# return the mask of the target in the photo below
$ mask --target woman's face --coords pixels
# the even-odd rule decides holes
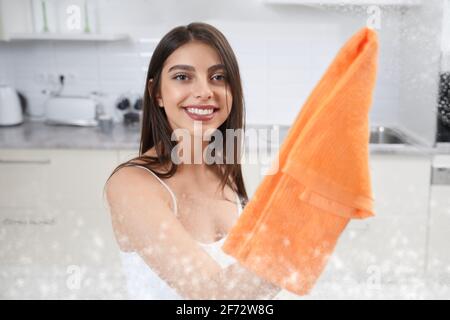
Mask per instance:
[[[227,118],[231,112],[232,102],[232,97],[227,84],[225,70],[216,51],[208,45],[198,41],[192,41],[175,50],[165,61],[161,75],[161,83],[159,95],[156,97],[159,105],[164,107],[172,129],[183,128],[187,129],[191,135],[204,134],[206,130],[217,129]],[[197,128],[194,134],[194,122]],[[201,123],[201,132],[199,130]]]

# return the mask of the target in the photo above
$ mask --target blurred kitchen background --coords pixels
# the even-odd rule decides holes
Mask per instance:
[[[126,298],[125,284],[102,191],[105,181],[115,166],[137,154],[146,71],[152,53],[160,38],[173,27],[195,21],[211,23],[225,34],[237,55],[244,87],[247,128],[279,128],[279,140],[262,140],[277,149],[304,102],[344,42],[361,27],[370,24],[378,32],[380,40],[379,70],[371,114],[370,162],[374,193],[376,217],[350,223],[341,237],[326,269],[309,297],[297,297],[285,291],[277,295],[279,299],[339,298],[364,299],[450,298],[450,106],[450,0],[321,0],[179,1],[171,0],[0,0],[0,299],[45,299]],[[250,197],[263,177],[264,164],[243,164],[243,171]],[[257,153],[258,148],[247,151]]]

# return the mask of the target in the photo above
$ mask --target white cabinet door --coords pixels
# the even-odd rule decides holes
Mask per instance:
[[[66,267],[73,264],[83,266],[94,266],[107,268],[118,263],[117,249],[108,212],[99,209],[81,210],[53,209],[43,210],[10,208],[0,211],[0,237],[1,241],[0,254],[0,265],[30,266],[35,265],[53,267]]]
[[[372,180],[375,212],[378,217],[383,217],[388,218],[394,215],[402,215],[404,216],[419,215],[423,216],[427,214],[431,172],[431,156],[425,155],[387,155],[375,154],[370,157],[371,176]]]
[[[102,193],[106,179],[117,163],[117,151],[66,150],[0,150],[0,208],[2,247],[0,264],[20,264],[25,261],[54,264],[102,264],[116,261],[116,256],[110,252],[118,252],[113,237],[109,212]]]
[[[2,299],[15,299],[19,300],[26,299],[52,299],[56,300],[75,299],[127,299],[126,284],[121,269],[109,270],[71,266],[68,268],[51,268],[37,265],[21,267],[11,266],[2,266],[0,274],[1,292]]]
[[[103,189],[107,179],[117,163],[117,154],[115,150],[51,150],[52,165],[48,183],[50,188],[49,201],[51,207],[62,209],[89,209],[96,208],[100,209],[104,207]]]
[[[103,189],[105,182],[117,164],[117,150],[58,150],[36,149],[0,149],[0,198],[0,207],[25,208],[38,209],[42,208],[75,209],[79,208],[83,209],[104,208]]]
[[[109,221],[104,214],[91,209],[84,212],[72,210],[64,210],[38,211],[34,209],[10,209],[0,211],[0,273],[1,293],[2,298],[35,299],[44,299],[91,298],[98,299],[123,297],[125,285],[117,247]]]
[[[26,209],[11,208],[0,211],[0,273],[1,293],[2,298],[13,299],[45,299],[92,298],[96,299],[113,298],[122,298],[125,284],[118,255],[118,249],[112,235],[111,228],[98,212],[91,210],[87,212],[82,212],[71,210],[54,210],[38,211],[34,209]]]
[[[52,150],[52,169],[49,182],[51,190],[49,205],[61,218],[59,233],[56,237],[64,243],[66,251],[63,257],[66,263],[106,266],[110,264],[119,264],[117,255],[118,249],[113,235],[110,215],[105,195],[103,189],[107,179],[117,164],[117,150]]]
[[[434,171],[432,182],[430,204],[430,224],[428,248],[427,271],[427,276],[435,279],[442,283],[450,283],[450,251],[449,247],[450,241],[450,155],[439,155],[435,157],[433,165]]]
[[[61,226],[63,222],[62,217],[58,216],[49,209],[27,208],[3,208],[0,212],[0,237],[1,241],[0,252],[0,265],[29,266],[39,263],[50,265],[60,261],[60,256],[64,251],[64,240],[59,238],[60,232],[57,231]]]
[[[52,165],[49,152],[44,150],[0,149],[0,211],[2,207],[39,208],[47,208],[49,195],[48,184]]]
[[[117,151],[62,150],[0,150],[0,271],[0,281],[7,297],[28,298],[113,297],[117,290],[123,287],[118,249],[113,232],[109,213],[102,198],[102,190],[106,179],[117,163]],[[78,289],[71,289],[67,283],[77,270],[82,270],[82,280]]]
[[[375,217],[351,221],[341,236],[323,275],[323,281],[329,281],[348,280],[360,282],[368,282],[375,278],[384,283],[422,276],[425,270],[427,225],[429,196],[431,157],[425,156],[381,155],[372,155],[370,164],[373,192],[375,200]]]

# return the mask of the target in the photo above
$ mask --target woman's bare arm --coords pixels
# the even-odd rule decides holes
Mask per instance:
[[[171,211],[169,204],[163,200],[163,192],[166,192],[156,178],[139,168],[125,167],[114,174],[107,183],[106,193],[116,239],[121,247],[131,248],[139,254],[152,270],[156,272],[161,279],[186,299],[268,299],[278,292],[276,287],[266,282],[237,263],[223,269],[195,241]]]

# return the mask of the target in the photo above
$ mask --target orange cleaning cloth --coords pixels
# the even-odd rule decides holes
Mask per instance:
[[[278,153],[278,169],[275,174],[265,176],[246,206],[237,222],[230,231],[222,248],[224,252],[236,258],[241,264],[261,277],[287,290],[300,295],[308,294],[322,272],[340,236],[350,219],[361,219],[374,216],[369,164],[369,114],[376,77],[378,52],[378,37],[374,30],[364,27],[352,36],[340,50],[308,98],[289,131]]]

